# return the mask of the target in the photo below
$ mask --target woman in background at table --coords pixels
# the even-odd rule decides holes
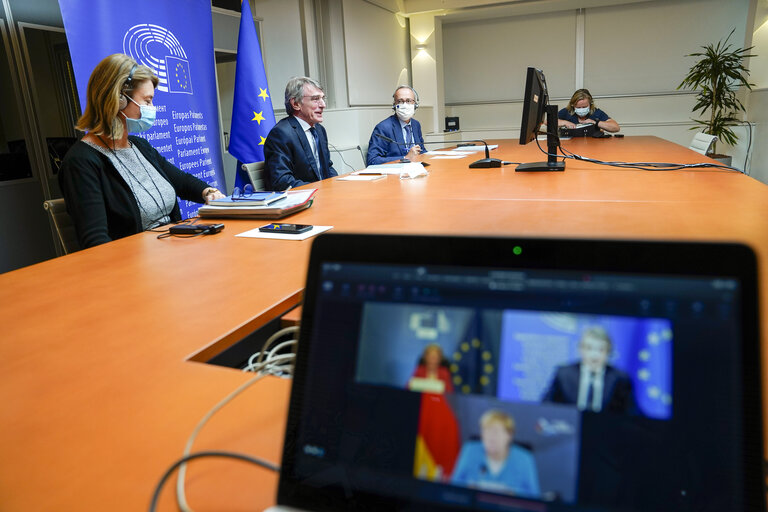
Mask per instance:
[[[562,109],[558,113],[558,127],[573,128],[578,124],[595,124],[597,128],[609,132],[618,132],[620,128],[618,123],[609,117],[605,112],[600,109],[596,108],[592,97],[590,93],[587,89],[579,89],[574,93],[569,102],[567,107]]]
[[[124,54],[113,54],[102,60],[93,71],[88,83],[86,109],[75,128],[88,133],[70,149],[63,160],[58,180],[70,215],[74,223],[80,244],[84,248],[94,246],[172,222],[182,220],[177,197],[200,203],[225,196],[215,188],[195,177],[178,169],[167,160],[143,138],[127,135],[148,130],[154,124],[156,109],[151,103],[159,80],[150,69]]]

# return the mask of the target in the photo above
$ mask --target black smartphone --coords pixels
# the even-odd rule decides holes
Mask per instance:
[[[277,223],[273,223],[260,227],[259,230],[261,232],[278,233],[287,234],[297,234],[305,232],[310,230],[314,227],[311,225],[293,224]]]

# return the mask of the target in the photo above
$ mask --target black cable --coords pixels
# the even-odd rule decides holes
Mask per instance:
[[[579,160],[591,163],[622,168],[636,169],[648,171],[670,171],[694,168],[717,168],[736,171],[741,173],[742,171],[736,168],[720,164],[702,163],[687,164],[654,162],[609,162],[582,156],[573,153],[563,147],[558,140],[558,149],[562,152],[562,158],[567,159]],[[542,148],[537,137],[536,142],[541,152],[548,156],[561,157],[557,154],[552,155]]]
[[[170,228],[160,229],[156,228],[145,230],[149,232],[164,233],[168,232]],[[187,220],[177,222],[173,225],[180,225],[191,224],[193,221],[193,219],[185,219]]]
[[[752,127],[750,121],[741,121],[742,124],[746,124],[749,129],[749,134],[748,145],[747,150],[745,156],[745,160],[743,172],[746,175],[751,175],[747,171],[747,165],[752,142]]]
[[[552,156],[549,153],[542,148],[539,140],[537,135],[536,140],[537,145],[541,152],[548,156]],[[557,158],[563,158],[563,163],[565,160],[565,156],[560,157],[558,154],[553,155]],[[563,150],[558,137],[558,149],[559,147],[562,152]]]
[[[327,141],[326,141],[339,155],[339,156],[344,164],[345,165],[351,169],[351,171],[355,171],[355,170],[351,165],[346,162],[340,150],[334,146],[334,145]]]
[[[272,471],[279,472],[281,468],[274,464],[248,455],[240,454],[235,452],[217,451],[204,451],[193,453],[179,459],[170,466],[165,472],[158,483],[153,494],[149,508],[149,512],[155,512],[160,494],[165,483],[177,468],[184,463],[194,459],[206,457],[214,457],[231,458],[248,462]]]
[[[205,230],[200,232],[187,234],[185,233],[180,234],[176,233],[164,232],[157,236],[157,239],[163,239],[171,237],[186,238],[190,238],[208,234]]]
[[[704,163],[682,164],[677,163],[657,162],[608,162],[577,155],[561,147],[560,149],[564,154],[566,158],[585,161],[592,163],[617,167],[622,168],[630,168],[649,171],[670,171],[687,169],[692,168],[719,168],[741,172],[741,170],[720,164]]]
[[[190,219],[176,223],[173,227],[184,225],[195,227],[206,227],[207,229],[194,233],[170,233],[171,229],[157,230],[148,230],[154,232],[160,232],[161,234],[157,236],[157,239],[164,239],[172,236],[182,238],[190,238],[208,234],[211,233],[210,228],[211,225],[203,224],[199,224]]]

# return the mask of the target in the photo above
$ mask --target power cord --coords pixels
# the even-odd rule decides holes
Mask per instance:
[[[195,459],[207,457],[211,457],[230,458],[248,462],[271,471],[280,472],[280,467],[272,463],[247,455],[234,452],[220,451],[203,451],[189,454],[188,454],[174,462],[165,472],[162,476],[156,487],[151,500],[149,508],[149,512],[155,512],[161,491],[168,479],[176,468],[184,465],[188,462]]]
[[[248,388],[268,375],[285,376],[292,376],[293,364],[295,353],[279,355],[275,354],[286,346],[296,345],[297,341],[291,340],[279,344],[270,351],[266,359],[262,361],[262,357],[272,342],[289,333],[298,331],[298,327],[293,326],[279,330],[268,338],[261,351],[252,356],[245,371],[254,371],[257,375],[239,386],[210,409],[197,424],[187,441],[182,455],[187,456],[191,453],[192,447],[199,433],[212,416]],[[176,487],[176,495],[179,508],[182,512],[193,512],[186,499],[185,488],[186,465],[182,462],[179,469]],[[252,358],[259,357],[258,363],[253,364]]]
[[[290,326],[277,331],[273,335],[268,338],[262,347],[261,351],[256,353],[249,358],[249,365],[251,365],[254,357],[258,357],[257,364],[261,364],[269,346],[278,339],[291,333],[298,332],[299,328],[298,326]]]
[[[145,230],[149,232],[161,233],[165,233],[169,232],[170,228],[152,228],[154,229]],[[191,218],[175,223],[174,226],[187,225],[191,225],[194,221],[195,220]]]
[[[297,340],[290,340],[279,344],[268,352],[266,360],[262,364],[266,364],[265,370],[274,375],[278,372],[283,372],[288,374],[292,374],[292,365],[283,364],[283,361],[290,363],[295,359],[295,350],[289,354],[278,354],[279,351],[287,347],[297,345]],[[245,372],[252,372],[260,365],[255,362],[256,358],[261,356],[262,352],[256,352],[249,358],[248,363],[243,370]]]
[[[184,458],[191,453],[192,447],[199,433],[212,416],[248,388],[271,373],[264,372],[258,374],[238,387],[208,411],[198,423],[188,439],[183,452]],[[179,508],[182,512],[193,512],[186,499],[184,484],[186,473],[186,466],[183,460],[180,464],[177,480],[176,491],[177,500]],[[258,372],[269,364],[265,362],[254,370]],[[272,464],[266,462],[264,464]]]
[[[164,239],[172,236],[182,238],[190,238],[198,236],[218,233],[224,229],[224,224],[202,224],[188,221],[171,226],[169,229],[160,232],[162,233],[156,237],[159,239]]]
[[[748,128],[749,136],[748,141],[748,145],[745,157],[743,173],[748,176],[751,174],[747,171],[747,167],[749,159],[750,152],[752,141],[752,127],[750,121],[741,121],[740,124],[745,124]]]
[[[329,146],[331,146],[339,155],[339,156],[344,164],[345,165],[350,168],[351,171],[355,171],[357,169],[354,169],[351,165],[347,163],[343,156],[341,151],[332,144],[329,142],[327,142]]]
[[[716,168],[736,171],[741,173],[742,171],[736,168],[720,164],[702,163],[685,164],[656,162],[628,162],[604,161],[575,154],[566,149],[558,142],[558,149],[562,152],[562,156],[557,154],[550,154],[542,148],[537,137],[536,142],[541,152],[548,156],[554,156],[558,158],[578,160],[597,164],[623,168],[628,168],[649,171],[671,171],[695,168]]]

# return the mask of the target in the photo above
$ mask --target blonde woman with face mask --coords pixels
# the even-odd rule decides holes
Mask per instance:
[[[595,106],[592,96],[587,89],[579,89],[574,93],[569,102],[567,107],[562,109],[558,113],[558,127],[574,128],[579,124],[594,124],[599,129],[608,132],[618,132],[620,128],[618,123],[609,116],[603,111]]]
[[[86,108],[76,127],[87,134],[69,150],[63,160],[58,180],[81,246],[87,248],[180,220],[181,215],[177,197],[199,203],[223,197],[220,191],[201,180],[175,167],[143,138],[127,134],[144,132],[153,126],[157,111],[153,102],[158,79],[150,68],[139,64],[126,54],[113,54],[103,59],[94,69],[88,83]]]

